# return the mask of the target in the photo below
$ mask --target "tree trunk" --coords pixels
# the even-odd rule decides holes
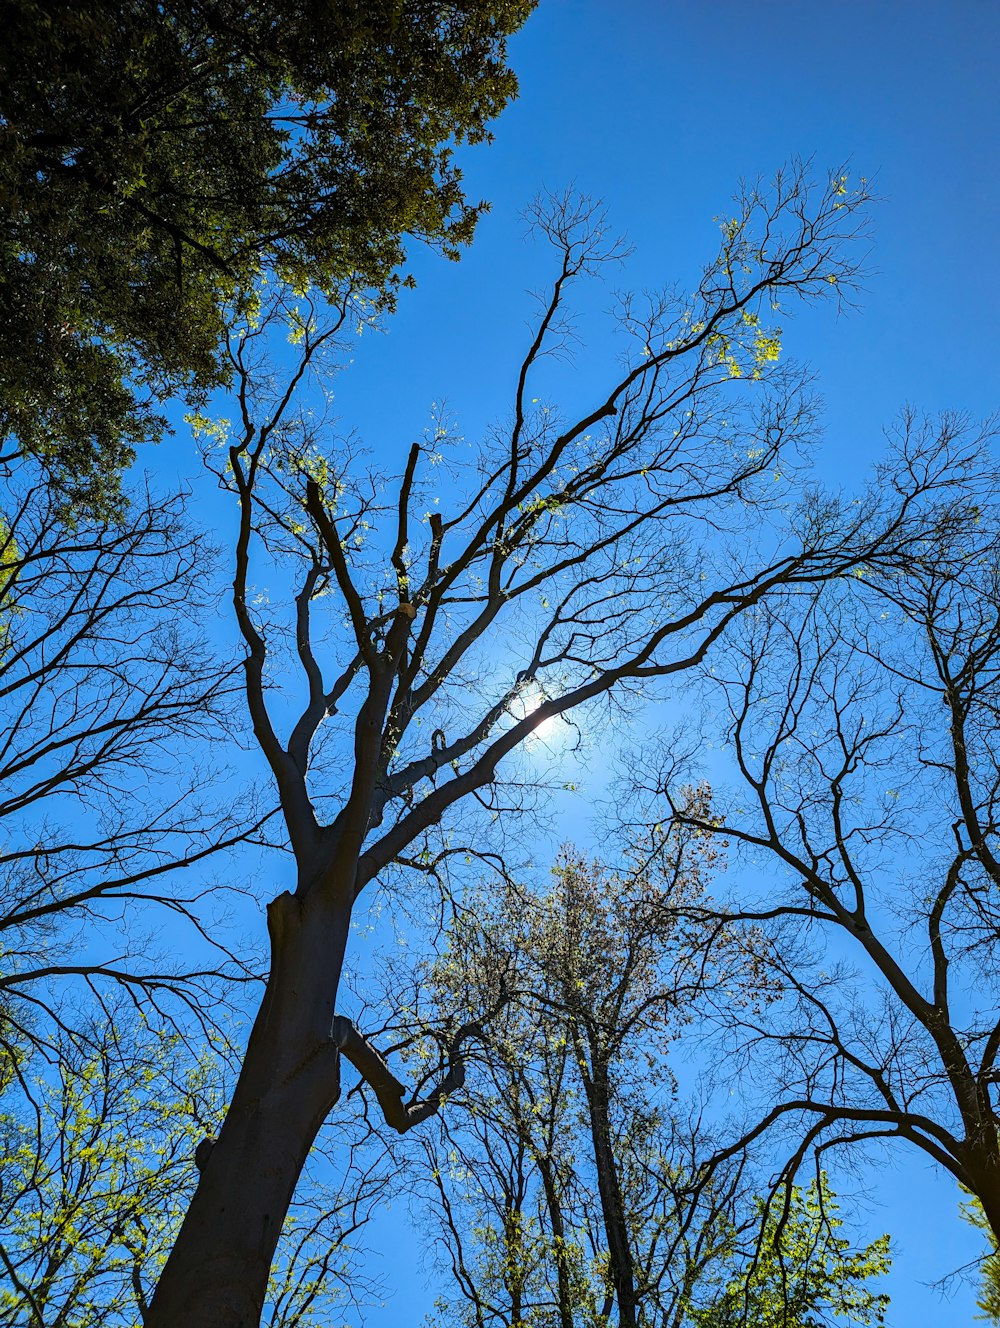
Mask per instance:
[[[147,1314],[144,1328],[258,1328],[273,1256],[296,1185],[318,1131],[339,1096],[339,1052],[329,1036],[349,927],[350,906],[311,898],[305,902],[285,892],[268,907],[268,923],[271,945],[271,974],[252,1032],[238,1083],[219,1136],[203,1161],[199,1183]]]
[[[557,1289],[559,1322],[560,1328],[573,1328],[573,1307],[571,1277],[568,1259],[564,1224],[553,1159],[550,1155],[539,1155],[537,1163],[542,1181],[552,1234],[557,1275]]]
[[[963,1159],[968,1177],[966,1184],[979,1201],[990,1229],[995,1247],[1000,1251],[1000,1150],[997,1143],[996,1124],[986,1125],[977,1132],[978,1136],[967,1142],[966,1154]]]
[[[977,1192],[978,1197],[989,1226],[996,1249],[1000,1252],[1000,1186],[994,1178],[992,1183],[982,1185]]]
[[[608,1245],[610,1270],[618,1311],[618,1328],[637,1328],[637,1308],[633,1260],[620,1181],[611,1135],[610,1112],[610,1089],[606,1066],[592,1044],[591,1049],[591,1074],[584,1078],[603,1219]]]

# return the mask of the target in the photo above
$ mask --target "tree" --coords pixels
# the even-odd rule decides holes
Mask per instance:
[[[675,904],[701,892],[699,844],[679,848],[675,841],[614,871],[567,848],[554,867],[552,887],[537,893],[520,883],[488,884],[458,913],[430,984],[439,1021],[456,1008],[472,1019],[484,1003],[507,996],[500,1014],[480,1023],[469,1055],[471,1074],[454,1111],[440,1121],[440,1142],[424,1142],[437,1212],[437,1239],[452,1289],[439,1303],[440,1321],[476,1324],[626,1324],[672,1322],[701,1268],[724,1243],[719,1228],[723,1209],[708,1202],[696,1217],[685,1202],[684,1162],[694,1143],[673,1111],[674,1086],[664,1048],[693,1016],[694,994],[714,967],[692,932],[676,927]],[[720,1202],[733,1199],[726,1185],[719,1184]],[[739,986],[743,977],[730,972],[728,986]]]
[[[60,1038],[52,1068],[32,1062],[19,1065],[0,1100],[0,1117],[4,1146],[0,1172],[0,1260],[4,1268],[4,1290],[0,1296],[0,1325],[118,1325],[135,1323],[143,1312],[150,1274],[154,1276],[193,1173],[194,1145],[219,1111],[219,1094],[208,1064],[187,1059],[179,1036],[158,1036],[129,1022],[121,1009],[117,1027],[92,1027],[85,1049],[77,1038]]]
[[[219,348],[230,320],[251,311],[250,288],[268,270],[298,290],[313,285],[328,292],[356,274],[391,300],[406,235],[441,246],[452,258],[469,239],[482,206],[466,202],[449,143],[487,139],[486,125],[516,92],[516,80],[505,64],[507,36],[524,22],[535,0],[411,0],[348,6],[305,0],[293,5],[92,0],[85,5],[8,0],[2,11],[5,38],[0,97],[0,195],[2,267],[0,434],[6,447],[41,458],[70,503],[100,510],[117,499],[117,477],[138,443],[163,431],[155,404],[177,389],[201,392],[225,378]]]
[[[1000,1323],[1000,1252],[997,1247],[996,1239],[991,1230],[979,1201],[972,1197],[961,1205],[962,1216],[973,1226],[985,1235],[989,1250],[979,1261],[980,1294],[976,1305],[983,1312],[977,1317],[991,1323]]]
[[[856,230],[865,191],[850,191],[841,175],[813,194],[799,170],[781,175],[772,196],[748,189],[722,227],[722,249],[693,294],[626,302],[621,315],[631,348],[627,366],[571,421],[531,397],[541,355],[561,338],[559,317],[568,286],[616,253],[600,215],[565,199],[538,222],[557,250],[557,277],[520,371],[509,426],[484,444],[467,477],[467,490],[435,510],[425,469],[444,449],[447,430],[412,448],[399,486],[383,499],[376,478],[351,478],[343,451],[330,450],[296,392],[338,333],[314,311],[281,307],[231,342],[237,423],[215,427],[224,448],[218,473],[239,501],[233,604],[246,647],[247,702],[253,729],[278,789],[295,877],[269,904],[270,973],[233,1097],[149,1310],[148,1327],[256,1324],[281,1224],[313,1139],[340,1095],[342,1057],[366,1078],[393,1126],[403,1131],[432,1114],[463,1078],[461,1029],[445,1055],[441,1081],[414,1101],[369,1041],[336,1008],[354,904],[372,883],[396,867],[430,868],[465,851],[435,838],[437,825],[462,808],[498,809],[513,755],[541,724],[693,667],[732,622],[778,587],[841,578],[856,566],[892,561],[949,511],[944,474],[851,503],[807,498],[779,547],[752,549],[747,522],[767,541],[761,512],[775,510],[777,460],[811,424],[801,373],[777,368],[778,336],[767,320],[775,303],[849,289],[853,269],[841,246]],[[262,383],[257,364],[269,326],[288,321],[301,358],[287,383]],[[293,583],[287,633],[273,602],[254,602],[258,554],[274,557],[273,585]],[[294,660],[304,697],[295,719],[272,689],[277,659]]]
[[[849,1241],[836,1233],[842,1224],[823,1172],[817,1181],[811,1182],[805,1192],[793,1186],[777,1214],[758,1200],[762,1226],[751,1255],[712,1303],[691,1313],[692,1328],[813,1328],[844,1321],[860,1325],[883,1325],[890,1298],[872,1288],[872,1280],[889,1272],[889,1236],[882,1236],[864,1248],[852,1248]]]
[[[770,599],[732,635],[724,667],[718,662],[709,688],[722,696],[743,793],[717,802],[708,816],[676,808],[680,822],[726,838],[770,862],[772,887],[760,895],[748,881],[723,915],[776,926],[774,962],[787,993],[786,1018],[747,1024],[752,1046],[778,1074],[778,1099],[751,1133],[795,1122],[796,1134],[785,1171],[791,1175],[808,1151],[874,1140],[902,1140],[930,1157],[978,1200],[995,1241],[1000,1237],[1000,1121],[994,1097],[1000,1072],[1000,997],[996,982],[1000,765],[996,722],[1000,668],[1000,519],[995,470],[987,449],[993,425],[981,429],[956,416],[928,422],[910,412],[897,430],[897,467],[927,477],[955,466],[965,469],[970,522],[958,529],[944,522],[892,570],[870,566],[836,584]],[[848,967],[852,953],[865,965],[861,976]]]
[[[837,1314],[856,1322],[880,1321],[885,1298],[872,1290],[869,1279],[885,1271],[887,1238],[857,1252],[836,1234],[835,1204],[824,1181],[806,1196],[793,1192],[771,1210],[750,1198],[744,1162],[699,1192],[697,1165],[709,1141],[678,1100],[667,1057],[693,1024],[697,1039],[699,1005],[713,988],[737,1006],[769,1003],[755,953],[736,939],[690,925],[686,909],[703,894],[714,847],[706,839],[669,837],[614,871],[568,850],[556,865],[548,891],[489,885],[460,912],[432,977],[439,1020],[458,1005],[472,1016],[497,987],[509,989],[509,1003],[477,1033],[468,1084],[458,1104],[440,1119],[440,1142],[424,1142],[435,1198],[437,1237],[451,1292],[439,1302],[440,1323],[540,1325],[660,1325],[670,1328],[746,1323],[758,1328],[804,1328]]]
[[[93,1026],[84,1046],[78,1037],[61,1039],[53,1063],[21,1064],[0,1095],[0,1264],[3,1268],[0,1321],[4,1328],[43,1328],[51,1323],[73,1328],[133,1328],[143,1320],[148,1299],[196,1176],[195,1154],[198,1140],[217,1123],[224,1103],[225,1047],[217,1043],[193,1054],[179,1035],[153,1029],[118,1006],[112,1022]],[[357,1280],[351,1243],[385,1181],[381,1156],[358,1149],[341,1179],[345,1197],[327,1207],[328,1190],[314,1177],[290,1216],[283,1253],[268,1290],[267,1321],[271,1328],[304,1328],[343,1303],[347,1271]]]
[[[13,1058],[75,1024],[68,991],[90,992],[100,1004],[117,991],[161,1014],[211,1024],[223,981],[247,982],[249,968],[209,935],[214,900],[204,881],[182,886],[220,852],[248,839],[259,840],[267,816],[254,814],[252,799],[236,813],[212,790],[215,772],[208,743],[230,703],[235,680],[204,638],[203,623],[213,602],[211,548],[186,525],[183,501],[136,491],[123,521],[80,518],[71,534],[63,526],[59,499],[23,465],[6,469],[7,516],[0,531],[0,996],[4,1013],[0,1043]],[[158,927],[168,919],[188,935],[188,961],[161,958],[147,936],[155,912]]]

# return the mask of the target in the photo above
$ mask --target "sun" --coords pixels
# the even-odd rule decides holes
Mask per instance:
[[[524,685],[508,707],[509,712],[516,721],[528,719],[538,710],[547,698],[542,688],[533,680]],[[539,719],[527,741],[530,743],[549,741],[555,737],[557,726],[557,717],[548,717]]]

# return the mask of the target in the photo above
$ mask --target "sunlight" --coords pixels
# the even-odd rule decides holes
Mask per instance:
[[[547,698],[542,688],[534,680],[524,684],[519,693],[511,702],[508,708],[511,715],[518,722],[531,716],[543,703]],[[536,725],[531,735],[527,740],[528,744],[550,741],[556,736],[558,717],[542,718]]]

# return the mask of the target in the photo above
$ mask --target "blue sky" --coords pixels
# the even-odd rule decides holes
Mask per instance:
[[[380,460],[394,466],[428,422],[431,402],[446,400],[468,438],[505,409],[532,306],[523,293],[544,276],[543,257],[524,245],[518,214],[539,189],[574,186],[605,199],[614,224],[629,233],[636,253],[618,282],[635,288],[690,280],[715,249],[718,215],[741,177],[767,176],[792,156],[815,157],[817,172],[842,164],[877,181],[868,279],[859,311],[842,316],[825,306],[784,322],[788,352],[813,366],[826,407],[818,467],[828,481],[855,488],[882,447],[881,431],[905,401],[932,412],[953,407],[981,417],[1000,407],[995,326],[1000,282],[996,237],[1000,206],[996,148],[1000,137],[1000,84],[994,68],[1000,43],[1000,6],[980,0],[957,3],[789,3],[681,3],[670,0],[545,0],[511,48],[522,96],[497,123],[495,145],[463,155],[469,193],[493,202],[472,251],[456,266],[426,254],[414,258],[420,289],[406,298],[385,332],[364,340],[351,371],[340,380],[336,410]],[[955,1186],[917,1156],[900,1150],[879,1170],[841,1181],[841,1189],[869,1195],[858,1216],[870,1236],[889,1228],[897,1238],[892,1328],[969,1324],[975,1311],[968,1290],[945,1300],[927,1285],[972,1256],[976,1243],[957,1218]],[[396,1295],[369,1324],[416,1324],[430,1300],[402,1211],[379,1229]],[[577,372],[586,376],[600,364],[601,340],[593,319]]]
[[[716,247],[714,222],[741,177],[766,176],[792,156],[814,156],[819,170],[849,160],[853,170],[878,181],[870,275],[861,313],[839,321],[823,309],[787,331],[790,350],[815,365],[829,406],[827,424],[838,455],[862,465],[878,446],[878,432],[904,401],[985,413],[995,408],[993,318],[1000,280],[994,242],[1000,192],[995,163],[1000,97],[993,68],[1000,18],[993,4],[740,4],[610,3],[605,0],[544,0],[512,47],[522,95],[497,123],[495,145],[464,156],[469,193],[493,201],[474,248],[458,266],[418,256],[419,293],[406,298],[381,347],[367,349],[344,387],[344,410],[373,447],[396,446],[425,418],[428,400],[442,396],[489,416],[503,402],[529,310],[521,294],[541,270],[523,246],[517,215],[539,188],[576,187],[606,199],[613,221],[628,232],[636,249],[626,280],[638,286],[689,277]]]
[[[427,252],[413,255],[419,289],[407,294],[384,332],[364,337],[350,371],[338,379],[335,411],[388,472],[398,469],[411,441],[428,426],[432,403],[446,401],[470,441],[507,407],[532,308],[525,291],[545,279],[544,254],[525,245],[518,215],[538,190],[573,186],[605,199],[613,224],[628,233],[636,252],[614,284],[636,288],[691,283],[717,246],[716,222],[740,178],[767,177],[792,157],[814,157],[818,174],[842,165],[877,182],[867,280],[859,311],[840,316],[828,305],[782,321],[787,352],[812,366],[826,407],[817,467],[827,482],[857,488],[882,447],[882,431],[905,401],[931,412],[954,407],[980,417],[1000,408],[995,327],[1000,287],[998,145],[1000,141],[1000,6],[990,0],[897,3],[893,0],[760,0],[754,4],[668,0],[544,0],[511,48],[522,96],[497,122],[495,145],[461,153],[469,194],[493,202],[471,251],[456,265]],[[842,1192],[871,1195],[859,1208],[860,1230],[897,1236],[891,1328],[967,1325],[975,1314],[971,1293],[960,1290],[947,1302],[927,1286],[975,1254],[976,1242],[957,1216],[956,1188],[917,1156],[899,1150],[884,1167],[838,1183]],[[372,1328],[418,1324],[433,1298],[419,1269],[419,1248],[403,1209],[376,1228],[393,1300],[367,1317]],[[569,393],[598,371],[609,351],[599,315],[611,292],[597,297],[583,326],[589,346],[563,380]],[[192,453],[180,441],[156,460],[165,473],[176,465],[206,488]],[[210,503],[205,510],[228,522],[230,507]],[[570,823],[558,838],[584,832]]]

